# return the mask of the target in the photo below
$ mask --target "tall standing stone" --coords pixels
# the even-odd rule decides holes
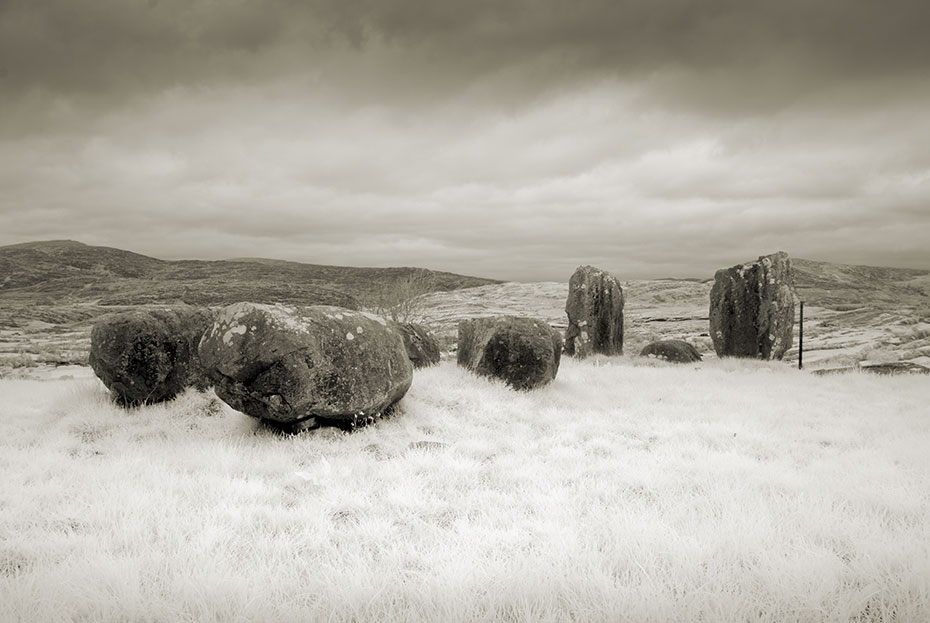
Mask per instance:
[[[624,297],[619,281],[613,276],[606,272],[588,265],[577,268],[571,278],[569,284],[569,292],[565,308],[569,323],[565,336],[565,350],[568,355],[583,358],[593,354],[618,355],[623,353],[623,319]]]
[[[725,356],[759,358],[768,360],[781,359],[793,342],[794,305],[790,260],[786,253],[779,252],[771,255],[761,257],[755,262],[716,271],[714,284],[710,294],[710,308],[709,312],[710,332],[716,353],[721,357]]]

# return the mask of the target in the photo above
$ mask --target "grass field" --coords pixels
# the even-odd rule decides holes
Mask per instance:
[[[449,362],[419,372],[397,415],[351,434],[325,429],[288,437],[271,432],[207,394],[191,392],[168,404],[127,411],[114,406],[97,380],[0,380],[0,621],[715,621],[930,621],[930,381],[929,377],[813,376],[779,364],[726,360],[679,368],[616,357],[578,362],[566,359],[554,384],[525,394],[465,372]]]

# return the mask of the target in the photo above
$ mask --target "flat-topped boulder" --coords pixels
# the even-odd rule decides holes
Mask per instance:
[[[208,309],[186,306],[166,306],[166,307],[125,312],[109,315],[98,321],[92,329],[89,359],[90,366],[120,404],[133,406],[170,400],[190,386],[206,388],[209,384],[199,360],[197,349],[202,333],[213,324],[213,315]]]
[[[569,291],[565,308],[569,323],[565,335],[565,351],[568,355],[583,358],[593,354],[618,355],[623,353],[624,320],[623,316],[624,298],[620,282],[612,275],[595,267],[585,265],[576,269],[569,282]]]
[[[910,361],[899,361],[895,362],[860,362],[859,369],[863,371],[879,374],[891,375],[900,374],[930,374],[930,368]]]
[[[674,363],[690,363],[697,362],[702,360],[702,356],[692,344],[682,340],[662,340],[652,342],[642,349],[640,353],[640,357],[652,357]]]
[[[463,320],[458,325],[457,360],[458,364],[481,375],[502,379],[513,388],[521,390],[533,389],[552,381],[558,372],[562,348],[562,339],[559,333],[542,320],[511,316],[501,316]]]
[[[759,358],[768,360],[781,359],[793,343],[794,305],[790,260],[785,252],[778,253],[761,257],[755,262],[717,271],[710,295],[710,311],[709,316],[710,332],[717,356],[724,356]]]
[[[281,425],[307,427],[317,423],[333,423],[352,426],[374,420],[402,398],[411,385],[413,366],[405,349],[402,336],[382,316],[330,306],[301,307],[239,303],[224,308],[210,330],[205,333],[199,347],[200,357],[219,397],[232,407],[248,415]]]

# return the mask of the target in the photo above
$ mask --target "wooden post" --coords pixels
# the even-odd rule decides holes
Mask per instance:
[[[804,311],[804,304],[803,299],[800,303],[799,333],[798,370],[803,369],[803,333]]]

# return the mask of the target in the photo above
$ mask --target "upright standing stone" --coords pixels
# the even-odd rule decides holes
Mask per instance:
[[[710,331],[716,353],[721,357],[727,356],[759,358],[768,360],[780,359],[791,346],[793,337],[794,307],[790,261],[786,253],[780,252],[760,258],[755,262],[716,271],[714,284],[710,294],[710,308],[709,313]]]
[[[573,274],[569,283],[569,292],[565,308],[569,323],[565,336],[565,350],[567,354],[581,358],[597,353],[608,355],[618,355],[623,353],[623,319],[624,297],[619,281],[613,276],[606,272],[591,266],[581,266]]]
[[[458,328],[457,363],[462,366],[484,376],[492,376],[503,380],[515,389],[526,390],[536,388],[553,380],[558,372],[562,348],[562,337],[544,321],[529,318],[509,316],[467,319],[460,322]]]
[[[203,333],[213,322],[212,312],[203,308],[178,306],[118,313],[101,319],[92,329],[89,362],[95,373],[121,404],[133,406],[170,400],[190,385],[203,388],[209,386],[197,354],[197,347]]]

